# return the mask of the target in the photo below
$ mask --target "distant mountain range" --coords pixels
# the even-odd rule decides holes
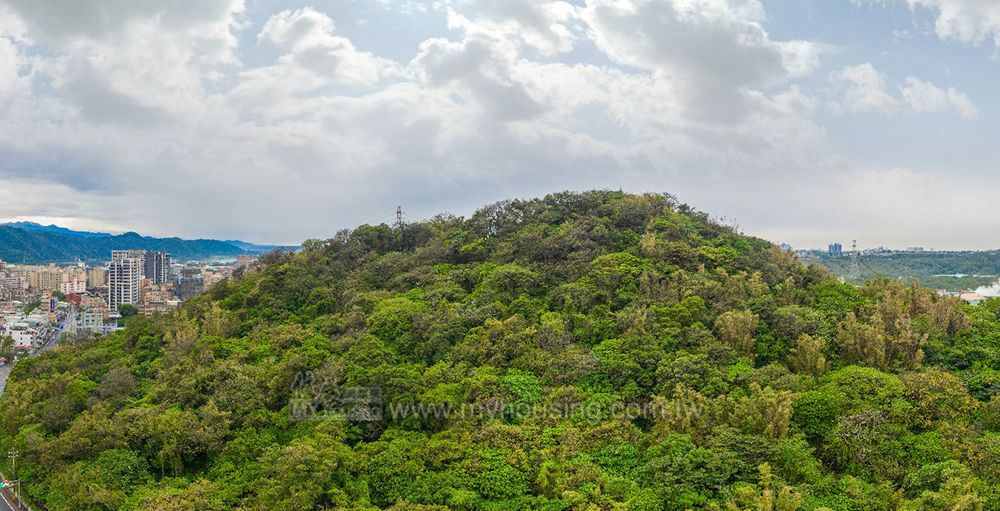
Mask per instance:
[[[31,222],[0,223],[0,259],[13,263],[31,263],[68,262],[79,260],[90,261],[101,261],[110,259],[110,251],[121,249],[137,249],[169,252],[174,260],[206,259],[216,257],[233,257],[245,254],[260,254],[277,249],[295,249],[299,248],[273,245],[259,245],[237,240],[224,241],[207,239],[187,240],[176,238],[158,238],[143,236],[133,232],[115,235],[109,233],[77,231],[53,225],[43,225]]]
[[[0,226],[12,227],[24,230],[40,232],[45,232],[79,236],[81,237],[96,238],[111,237],[111,233],[77,231],[54,225],[43,225],[32,222],[15,222],[0,224]]]

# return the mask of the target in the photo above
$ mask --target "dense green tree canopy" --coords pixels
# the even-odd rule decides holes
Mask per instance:
[[[260,268],[219,284],[172,316],[132,318],[119,333],[61,348],[17,364],[0,405],[0,448],[21,451],[18,473],[33,498],[51,510],[228,510],[319,509],[421,511],[598,510],[1000,509],[1000,300],[974,306],[893,280],[875,280],[859,287],[840,283],[822,268],[804,265],[764,240],[747,237],[666,196],[591,192],[496,203],[466,219],[444,216],[402,228],[363,226],[325,241],[311,240],[300,253],[273,253],[261,259]]]

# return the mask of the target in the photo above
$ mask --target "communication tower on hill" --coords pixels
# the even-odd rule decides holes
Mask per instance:
[[[860,271],[859,252],[857,246],[857,241],[853,240],[852,244],[851,257],[851,267],[849,275],[851,279],[859,279],[861,275],[860,276]]]

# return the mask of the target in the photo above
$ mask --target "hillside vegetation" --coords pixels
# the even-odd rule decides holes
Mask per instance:
[[[1000,300],[973,307],[921,288],[881,279],[859,287],[838,283],[825,269],[804,266],[766,241],[741,235],[666,196],[592,192],[494,204],[467,218],[439,217],[398,231],[384,225],[361,227],[324,241],[308,241],[301,253],[267,255],[261,269],[222,283],[172,317],[132,318],[124,331],[18,363],[0,403],[1,450],[19,450],[18,473],[34,498],[51,510],[139,510],[581,510],[961,510],[1000,509]]]

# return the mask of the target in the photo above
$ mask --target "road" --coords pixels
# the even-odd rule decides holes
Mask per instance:
[[[16,507],[14,504],[14,500],[12,496],[8,495],[6,491],[0,490],[0,511],[15,511]]]
[[[35,350],[35,354],[43,353],[52,349],[57,345],[62,334],[68,331],[69,323],[72,319],[68,314],[60,319],[56,325],[54,330],[48,333],[43,345]]]
[[[13,511],[17,508],[13,504],[13,496],[8,495],[6,491],[0,490],[0,511]],[[2,394],[4,389],[13,364],[7,364],[0,367],[0,394]]]
[[[5,388],[8,377],[12,368],[13,364],[6,364],[0,367],[0,394],[1,396]]]

